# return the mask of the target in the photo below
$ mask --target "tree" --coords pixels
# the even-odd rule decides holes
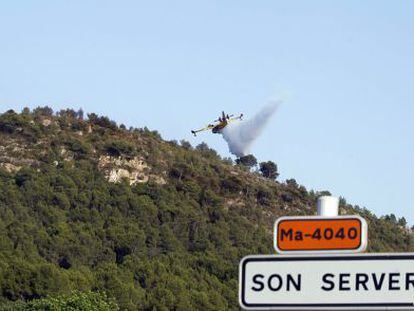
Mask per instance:
[[[405,228],[407,226],[407,222],[405,218],[406,217],[403,217],[398,220],[398,225]]]
[[[395,215],[391,213],[392,214],[386,215],[383,217],[388,221],[392,222],[393,224],[397,224],[397,222],[398,224],[397,219]]]
[[[53,109],[47,106],[43,106],[45,107],[38,107],[33,110],[33,114],[37,117],[43,116],[50,117],[53,115]]]
[[[24,107],[22,111],[22,114],[25,115],[30,115],[31,111],[30,112],[30,108],[26,107]]]
[[[236,159],[236,163],[239,165],[241,165],[245,166],[249,168],[251,168],[257,165],[257,159],[251,154],[238,158],[240,159]]]
[[[266,161],[268,162],[264,162],[260,163],[260,171],[264,177],[270,179],[275,180],[279,175],[277,166],[274,162],[270,161]]]
[[[201,152],[204,156],[211,157],[216,157],[218,156],[217,152],[213,149],[212,149],[204,142],[203,142],[198,145],[197,145],[195,149]]]
[[[93,113],[87,115],[90,122],[91,123],[99,126],[105,128],[115,130],[117,129],[117,126],[115,122],[111,120],[107,117],[103,116],[100,117]]]
[[[73,121],[74,120],[77,118],[77,112],[75,110],[71,109],[61,109],[58,114],[60,117],[65,119]]]
[[[135,154],[135,150],[134,146],[130,142],[122,140],[112,140],[105,143],[104,148],[104,149],[109,155],[118,157],[123,155],[129,157],[133,157]]]
[[[80,108],[77,112],[77,116],[79,120],[83,120],[84,118],[84,112],[82,108]]]
[[[330,191],[324,190],[322,191],[320,191],[317,193],[318,197],[321,196],[330,196],[332,195]]]
[[[208,145],[204,142],[201,143],[196,146],[196,150],[201,151],[209,151],[210,149]]]
[[[119,306],[113,298],[109,298],[105,292],[91,292],[93,291],[82,292],[74,291],[71,295],[49,296],[45,298],[24,302],[18,301],[20,302],[10,303],[5,305],[5,310],[14,310],[18,311],[29,310],[85,310],[120,310]]]
[[[187,150],[191,150],[192,149],[192,145],[190,144],[191,143],[185,140],[181,140],[180,143],[183,148]]]

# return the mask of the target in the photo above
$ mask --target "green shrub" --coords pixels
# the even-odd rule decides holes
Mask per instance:
[[[115,311],[120,310],[114,299],[108,297],[105,292],[74,292],[68,296],[49,297],[25,302],[18,302],[6,304],[0,308],[5,311],[35,311],[39,310],[40,311]]]
[[[254,156],[250,154],[250,155],[243,156],[237,159],[236,162],[239,165],[245,166],[246,167],[251,168],[257,165],[257,160]]]
[[[270,161],[266,161],[268,162],[264,162],[260,163],[260,171],[265,178],[272,179],[272,180],[276,179],[279,175],[277,166],[274,162]]]
[[[121,140],[113,140],[108,142],[104,145],[104,149],[107,154],[118,157],[121,156],[132,157],[136,154],[134,145],[128,142]]]
[[[85,143],[80,140],[74,138],[70,138],[65,141],[65,143],[69,149],[77,155],[81,157],[86,155],[90,153],[90,149],[91,149],[89,145]]]

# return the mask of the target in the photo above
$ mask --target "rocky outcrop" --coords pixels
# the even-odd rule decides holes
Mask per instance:
[[[108,181],[111,182],[118,182],[125,178],[128,179],[131,185],[133,184],[140,183],[148,182],[150,176],[136,171],[131,172],[125,169],[119,168],[121,169],[113,169],[109,171]]]
[[[98,164],[98,168],[103,171],[106,177],[109,182],[119,182],[123,179],[127,179],[131,185],[139,183],[145,183],[151,180],[159,184],[165,184],[166,182],[163,177],[151,174],[151,169],[144,159],[139,157],[135,157],[131,159],[127,159],[122,157],[115,157],[104,155],[106,156],[100,156]]]
[[[6,171],[10,173],[14,173],[18,172],[21,168],[21,166],[19,166],[6,162],[2,162],[1,164],[0,162],[0,167],[5,169]]]
[[[38,167],[39,165],[39,161],[31,159],[18,159],[13,157],[5,156],[0,156],[0,167],[11,173],[14,173],[20,170],[23,166],[27,166]]]
[[[52,124],[52,120],[47,118],[45,118],[41,120],[41,124],[46,127],[50,126]]]

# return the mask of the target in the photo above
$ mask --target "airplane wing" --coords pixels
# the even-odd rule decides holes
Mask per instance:
[[[243,114],[238,115],[240,116],[235,117],[231,116],[232,117],[228,120],[231,122],[231,121],[242,120],[243,116]]]
[[[195,137],[197,133],[205,131],[210,130],[215,127],[213,126],[215,125],[210,124],[205,127],[201,129],[197,130],[192,130],[191,132]]]

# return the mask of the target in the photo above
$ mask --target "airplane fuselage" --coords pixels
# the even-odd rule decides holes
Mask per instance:
[[[227,123],[229,122],[226,121],[222,122],[214,127],[212,130],[213,133],[218,134],[216,133],[221,133],[221,131],[229,124]]]

